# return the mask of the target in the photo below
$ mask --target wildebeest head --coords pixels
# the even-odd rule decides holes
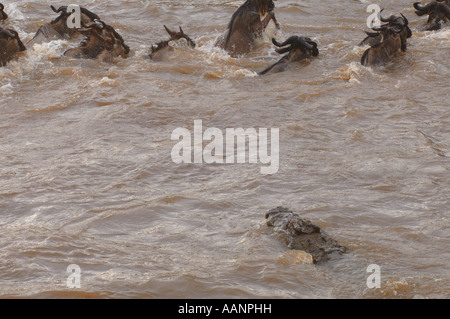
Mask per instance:
[[[52,21],[51,24],[57,23],[61,20],[67,21],[67,18],[73,13],[67,11],[68,7],[69,6],[62,6],[57,9],[52,5],[51,4],[51,9],[56,13],[60,14],[57,18]],[[100,20],[100,17],[94,13],[86,9],[87,8],[80,7],[81,15],[81,21],[86,24],[91,23],[95,20]]]
[[[428,25],[424,30],[437,30],[441,28],[441,22],[446,23],[450,18],[450,0],[442,0],[438,1],[434,0],[429,3],[422,6],[420,2],[414,2],[414,7],[417,11],[415,12],[418,16],[429,15],[427,23]]]
[[[260,17],[264,17],[268,12],[270,16],[267,16],[265,22],[262,22],[266,25],[268,24],[270,20],[274,20],[273,21],[279,30],[280,26],[275,16],[274,9],[275,9],[275,5],[274,1],[278,1],[276,0],[247,0],[242,7],[251,8],[252,10],[250,11],[256,11],[259,13]],[[265,29],[265,26],[262,28]]]
[[[178,32],[172,31],[169,29],[164,25],[165,30],[167,31],[171,38],[170,41],[175,41],[181,39],[185,39],[190,47],[194,48],[196,45],[196,44],[189,36],[185,34],[180,25],[179,29],[180,31]]]
[[[264,75],[270,73],[276,73],[285,71],[288,67],[290,63],[307,59],[311,57],[315,57],[319,55],[319,51],[317,47],[317,43],[306,37],[290,36],[284,43],[280,43],[274,39],[272,39],[273,44],[279,48],[275,50],[278,54],[288,53],[284,56],[277,62],[259,73],[259,75]]]
[[[282,54],[296,50],[300,50],[301,52],[306,53],[310,52],[312,56],[319,56],[319,51],[317,47],[317,43],[308,38],[296,36],[292,36],[282,43],[277,42],[275,39],[272,39],[273,44],[280,48],[275,50],[277,53]]]
[[[9,17],[8,16],[4,11],[4,6],[1,2],[0,5],[0,22],[1,20],[5,20]]]
[[[425,5],[421,5],[421,2],[415,2],[414,4],[414,8],[417,10],[416,13],[418,16],[422,16],[428,14],[429,14],[435,9],[437,5],[437,1],[431,1],[431,2]]]
[[[4,65],[14,57],[18,52],[25,51],[26,48],[20,39],[19,35],[15,30],[11,29],[7,29],[0,26],[0,66]]]
[[[160,42],[156,45],[152,45],[150,54],[149,55],[150,58],[153,59],[154,55],[166,48],[168,48],[171,41],[176,41],[181,39],[185,39],[191,48],[195,48],[196,44],[189,36],[185,34],[180,25],[179,29],[180,31],[178,32],[170,30],[166,25],[164,25],[165,31],[169,34],[170,38],[169,40],[162,41]]]
[[[50,6],[53,11],[60,15],[49,23],[42,25],[38,30],[33,38],[27,45],[32,46],[36,43],[39,43],[46,40],[46,39],[55,38],[59,39],[67,37],[70,38],[74,38],[80,34],[78,28],[70,28],[67,23],[69,18],[72,14],[72,12],[68,10],[68,6],[62,6],[57,9],[53,6]],[[95,14],[84,8],[80,7],[80,19],[82,23],[87,24],[91,24],[96,19],[100,20],[100,18]]]
[[[407,18],[401,13],[401,17],[393,15],[392,15],[388,18],[383,18],[381,14],[382,10],[380,13],[380,20],[383,22],[388,23],[389,27],[395,29],[400,29],[400,31],[404,37],[409,38],[412,36],[412,32],[410,28],[409,27],[409,22]]]
[[[25,51],[26,49],[25,45],[22,42],[18,34],[15,30],[11,29],[6,29],[0,26],[0,38],[1,40],[12,41],[16,42],[21,51]]]
[[[400,18],[393,16],[387,19],[382,18],[382,22],[389,22],[384,24],[377,28],[377,27],[372,28],[376,33],[367,33],[369,37],[377,38],[377,42],[371,46],[368,50],[366,50],[361,59],[361,65],[371,65],[380,64],[389,60],[399,51],[406,51],[407,47],[406,41],[409,35],[410,37],[410,32],[407,19],[403,16]]]
[[[280,28],[274,13],[275,5],[273,0],[247,0],[244,4],[237,9],[232,16],[228,26],[227,32],[222,36],[217,39],[215,45],[227,51],[231,56],[236,57],[248,53],[254,48],[255,40],[262,35],[262,34],[272,19],[278,29]]]
[[[425,5],[421,5],[421,2],[415,2],[413,7],[417,10],[416,13],[418,16],[422,16],[431,13],[440,7],[441,9],[443,4],[449,6],[450,4],[450,0],[434,0],[429,3]]]
[[[402,45],[402,50],[405,51],[406,49],[406,40],[412,36],[412,32],[409,26],[409,22],[407,18],[402,14],[399,16],[392,15],[388,18],[383,18],[382,13],[383,9],[380,13],[380,21],[386,23],[377,28],[372,28],[375,32],[366,32],[367,36],[359,45],[362,46],[367,44],[372,47],[381,43],[385,40],[387,36],[394,34],[400,33],[401,38],[404,45]]]
[[[88,36],[86,44],[88,45],[92,45],[104,48],[109,51],[113,51],[118,56],[124,57],[130,53],[130,49],[125,43],[121,35],[111,26],[107,24],[100,20],[96,19],[93,24],[87,25],[82,22],[82,26],[87,30],[83,31],[88,33]]]
[[[54,12],[60,15],[49,23],[56,31],[62,35],[68,33],[70,34],[75,32],[75,29],[68,28],[67,23],[68,18],[71,16],[72,12],[68,11],[68,6],[62,6],[57,9],[51,4],[51,8]],[[80,6],[81,18],[81,22],[85,24],[91,24],[95,20],[100,20],[100,17],[88,10]]]
[[[104,61],[111,62],[116,57],[120,56],[126,58],[130,51],[129,47],[124,42],[123,38],[118,34],[114,28],[99,20],[95,20],[92,24],[88,25],[81,23],[83,28],[79,31],[87,36],[80,44],[79,48],[70,49],[64,53],[64,55],[79,58],[89,58],[93,59],[101,56]]]
[[[271,12],[275,9],[275,6],[274,1],[277,1],[275,0],[247,0],[246,3],[249,6],[251,6],[257,9],[261,16],[264,16],[266,13]]]

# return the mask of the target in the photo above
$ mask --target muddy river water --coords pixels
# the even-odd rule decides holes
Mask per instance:
[[[97,61],[60,58],[65,50],[77,44],[64,39],[36,45],[0,71],[0,297],[193,298],[450,298],[450,181],[449,28],[431,32],[419,31],[426,19],[415,15],[412,1],[300,0],[278,0],[276,10],[280,31],[271,23],[255,50],[245,57],[233,58],[214,46],[215,39],[225,31],[231,15],[243,1],[204,0],[172,1],[97,1],[80,2],[116,28],[132,51],[129,57],[110,64]],[[279,129],[279,163],[275,174],[261,174],[262,163],[175,163],[171,155],[176,142],[170,137],[178,127],[194,133],[194,121],[202,121],[203,131],[211,127],[223,132],[228,128]],[[265,225],[264,214],[278,206],[284,206],[315,222],[348,249],[348,253],[321,265],[299,263]],[[408,42],[408,50],[383,67],[365,68],[359,62],[365,49],[357,46],[365,36],[368,4],[377,2],[388,14],[404,13],[414,34]],[[281,41],[291,35],[305,35],[317,42],[321,54],[312,61],[294,64],[284,73],[257,77],[257,72],[279,59],[271,42],[272,35]],[[27,43],[40,25],[56,18],[48,6],[55,1],[3,1],[11,25]],[[180,25],[198,44],[194,50],[180,43],[165,60],[156,62],[145,58],[151,45],[167,38],[163,25],[176,29]],[[369,290],[367,266],[374,264],[381,268],[381,288]],[[81,288],[68,288],[68,265],[79,265]]]

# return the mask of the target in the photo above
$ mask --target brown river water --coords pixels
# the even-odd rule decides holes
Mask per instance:
[[[78,43],[62,40],[36,45],[0,71],[0,297],[67,298],[450,298],[450,181],[449,28],[433,32],[419,31],[426,18],[414,15],[413,0],[386,1],[326,0],[277,0],[276,14],[282,30],[270,24],[256,50],[244,57],[232,58],[213,44],[225,30],[232,14],[243,1],[202,0],[176,1],[96,1],[80,2],[118,30],[132,50],[129,58],[109,63],[61,58],[62,52]],[[202,120],[203,128],[256,128],[279,129],[279,171],[270,175],[260,174],[261,164],[175,164],[170,155],[177,141],[171,139],[172,132],[179,127],[194,132],[194,120]],[[277,206],[287,207],[316,223],[348,249],[348,253],[318,265],[298,262],[265,224],[264,214]],[[368,4],[377,3],[389,14],[405,13],[414,35],[408,42],[408,50],[383,67],[365,68],[358,63],[365,49],[357,45],[365,37]],[[270,40],[273,35],[281,41],[291,35],[308,36],[318,43],[320,56],[308,62],[293,64],[287,72],[259,77],[256,73],[279,59]],[[10,23],[27,43],[40,25],[57,17],[48,6],[68,4],[51,1],[3,1]],[[181,43],[162,62],[145,59],[150,45],[167,38],[163,25],[175,29],[180,25],[198,44],[194,50]],[[381,267],[381,288],[369,289],[367,267],[373,263]],[[69,288],[67,267],[72,264],[80,266],[80,288]]]

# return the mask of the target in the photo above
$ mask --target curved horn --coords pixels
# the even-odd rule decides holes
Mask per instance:
[[[93,24],[87,25],[82,21],[81,22],[82,27],[85,28],[90,29],[88,28],[99,27],[101,29],[102,29],[106,26],[105,25],[102,21],[98,20],[94,20]]]
[[[82,20],[81,22],[81,26],[84,28],[89,29],[94,27],[97,26],[97,23],[95,22],[89,25],[86,25]]]
[[[275,38],[272,38],[272,42],[275,46],[279,47],[282,47],[283,45],[281,43],[277,42]]]
[[[384,10],[384,8],[380,11],[379,16],[379,17],[382,22],[391,22],[392,20],[392,16],[388,18],[387,19],[382,17],[382,13]]]
[[[87,25],[82,21],[81,20],[81,25],[82,27],[87,29],[91,28],[95,26],[95,23],[91,24],[92,25]]]
[[[191,39],[188,35],[185,34],[181,26],[179,27],[180,29],[180,33],[181,37],[185,38],[190,46],[194,48],[195,46],[196,48],[196,44],[195,41]]]
[[[407,38],[411,38],[412,36],[412,31],[409,27],[409,22],[407,18],[401,13],[401,15],[404,21],[404,27],[407,31]]]
[[[4,6],[1,2],[0,4],[0,11],[3,11],[4,10]]]
[[[164,27],[167,32],[172,38],[176,38],[178,36],[177,32],[170,30],[165,24]],[[182,32],[181,26],[180,28],[181,32]]]
[[[57,9],[52,5],[50,6],[52,10],[56,13],[60,13],[61,12],[65,13],[67,12],[67,8],[66,6],[62,6]]]
[[[285,41],[286,42],[280,43],[273,38],[272,41],[273,44],[278,47],[283,47],[287,45],[292,45],[294,42],[296,37],[294,36],[293,36],[289,38]]]
[[[404,25],[406,28],[409,24],[409,22],[407,18],[401,13],[400,13],[402,17],[404,22]]]
[[[404,25],[402,20],[401,24],[400,21],[399,23],[400,17],[397,17],[393,15],[392,15],[388,18],[383,18],[382,15],[381,15],[384,9],[383,8],[380,12],[379,17],[382,22],[386,22],[390,24],[395,24],[403,27]]]
[[[308,38],[307,37],[306,42],[309,43],[312,47],[312,52],[313,56],[317,56],[319,55],[319,51],[317,47],[317,43]]]
[[[312,50],[314,47],[315,46],[311,44],[303,37],[299,37],[297,40],[301,45],[304,48],[309,49],[307,50]]]
[[[413,4],[415,9],[421,11],[426,11],[428,12],[434,9],[437,4],[436,1],[433,1],[427,4],[422,6],[421,3],[422,2],[416,2]]]
[[[166,31],[170,36],[172,40],[178,40],[179,38],[179,36],[177,32],[173,31],[171,31],[165,24],[164,27]]]
[[[308,38],[306,38],[306,42],[312,46],[313,47],[317,47],[317,43]]]
[[[123,44],[122,44],[125,50],[125,53],[126,55],[130,53],[130,49],[127,45]]]
[[[288,46],[288,47],[277,49],[274,51],[277,52],[279,54],[283,54],[288,52],[292,50],[292,46]]]
[[[374,27],[371,29],[377,32],[382,32],[386,30],[387,29],[387,25],[385,24],[386,25],[382,25],[379,27]]]

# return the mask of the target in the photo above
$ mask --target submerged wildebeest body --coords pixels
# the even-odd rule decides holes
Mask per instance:
[[[176,41],[181,39],[185,39],[191,48],[195,48],[196,44],[189,36],[185,34],[180,25],[179,30],[181,31],[177,32],[169,30],[164,24],[164,27],[167,32],[170,35],[170,39],[168,40],[163,41],[159,42],[156,46],[152,44],[151,51],[149,54],[149,58],[155,60],[161,59],[165,52],[170,51],[174,49],[168,44],[172,41]]]
[[[272,19],[278,28],[278,24],[273,11],[275,7],[273,0],[248,0],[233,14],[226,33],[218,39],[215,45],[227,51],[231,56],[235,57],[249,53],[253,47],[256,39],[261,36],[264,30]],[[260,19],[265,16],[263,20]]]
[[[68,6],[62,6],[57,9],[53,6],[50,8],[56,13],[60,14],[58,17],[49,23],[44,25],[40,27],[31,41],[26,45],[32,46],[37,43],[50,39],[62,39],[66,38],[71,39],[80,34],[79,29],[73,28],[69,28],[67,24],[68,19],[72,13],[67,11]],[[81,23],[88,25],[92,24],[96,20],[100,20],[99,16],[83,7],[80,7],[81,15]]]
[[[0,66],[4,66],[16,56],[20,52],[26,50],[26,48],[20,39],[19,35],[15,30],[11,29],[7,29],[0,26]]]
[[[379,28],[372,28],[376,33],[367,33],[368,37],[360,44],[371,43],[371,48],[365,51],[361,59],[361,64],[365,66],[382,64],[390,60],[393,56],[399,52],[405,52],[407,49],[407,39],[411,37],[412,33],[408,25],[409,23],[405,16],[401,13],[401,17],[393,16],[387,19],[381,18],[381,22],[389,22],[383,25]],[[367,40],[371,38],[371,42]]]
[[[283,207],[278,207],[278,208],[270,210],[265,217],[267,221],[267,226],[274,228],[281,239],[291,250],[299,250],[304,251],[312,255],[314,263],[320,263],[329,260],[331,254],[335,252],[341,254],[345,253],[347,249],[323,231],[319,226],[315,225],[310,221],[302,218],[288,209]]]
[[[4,6],[1,2],[0,4],[0,21],[5,20],[9,17],[8,16],[4,11]]]
[[[438,1],[434,0],[429,3],[425,5],[421,5],[420,2],[415,2],[413,7],[417,10],[416,13],[418,16],[429,15],[428,20],[424,30],[429,31],[433,31],[441,29],[450,19],[450,0],[445,0]]]
[[[285,71],[292,62],[304,60],[309,58],[319,56],[319,51],[316,43],[309,38],[294,36],[287,39],[284,43],[279,43],[274,39],[272,39],[273,44],[280,48],[275,51],[280,54],[288,53],[279,60],[279,61],[259,73],[259,75],[264,75],[270,73],[276,73]]]
[[[92,59],[99,59],[105,62],[113,62],[114,58],[119,57],[126,58],[130,51],[129,47],[124,42],[123,38],[116,32],[114,28],[99,20],[95,20],[91,25],[86,25],[82,22],[83,30],[79,31],[87,37],[80,43],[79,47],[70,49],[65,52],[64,56],[75,58]]]

